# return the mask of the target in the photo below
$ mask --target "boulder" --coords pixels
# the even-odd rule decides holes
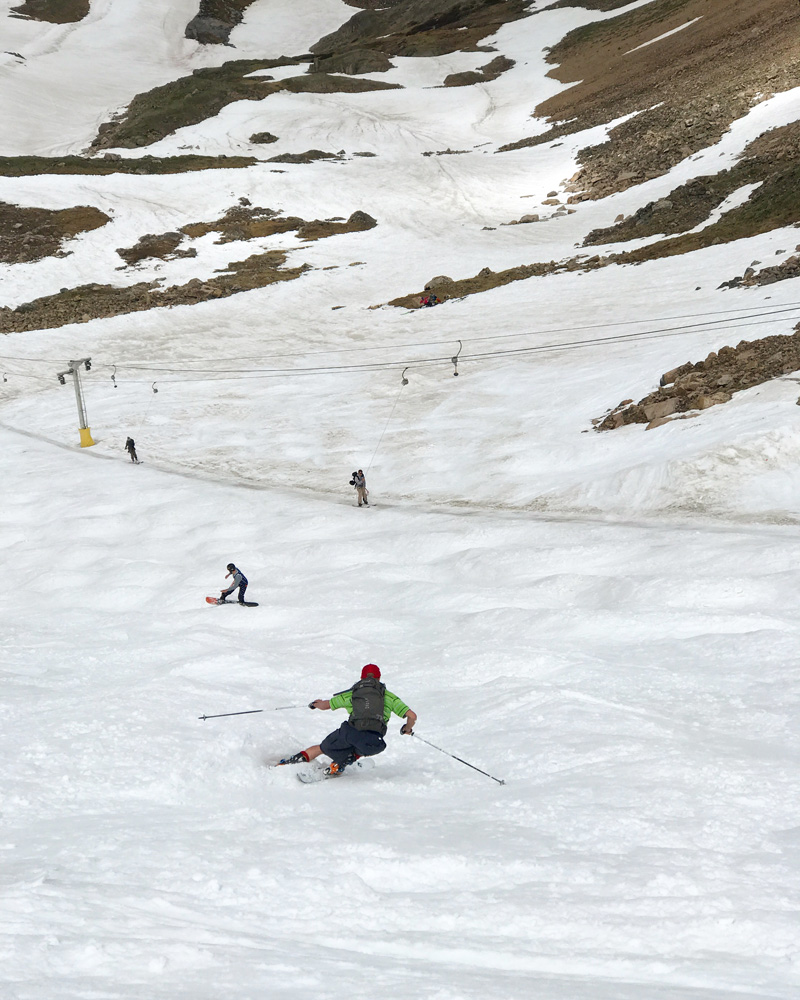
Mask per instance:
[[[714,393],[701,395],[692,401],[692,408],[702,410],[709,408],[712,406],[727,402],[732,398],[729,392],[719,391]]]
[[[227,44],[233,25],[217,18],[197,15],[187,25],[184,37],[197,41],[201,44]]]
[[[425,290],[429,290],[446,289],[455,284],[454,280],[448,276],[444,275],[439,275],[429,280],[424,286]]]
[[[372,229],[377,225],[377,221],[367,213],[360,210],[357,210],[351,214],[346,223],[347,227],[352,231],[360,231]]]
[[[659,418],[668,416],[676,412],[680,401],[674,397],[643,405],[644,413],[648,421],[651,422]]]
[[[645,430],[651,430],[670,422],[674,419],[672,416],[663,416],[655,418],[648,423]]]
[[[692,370],[692,363],[686,363],[661,375],[660,384],[662,388],[674,382],[679,378]]]

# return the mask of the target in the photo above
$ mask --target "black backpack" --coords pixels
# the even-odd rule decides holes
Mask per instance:
[[[385,735],[387,728],[384,718],[385,694],[386,686],[374,677],[368,676],[355,684],[351,690],[352,694],[352,712],[349,718],[350,724],[360,731],[377,731],[381,736]]]

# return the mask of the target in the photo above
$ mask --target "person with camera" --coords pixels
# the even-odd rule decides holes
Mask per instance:
[[[369,506],[368,499],[369,492],[366,486],[366,480],[363,472],[360,468],[357,472],[353,472],[350,483],[356,489],[359,507],[364,506]]]
[[[308,763],[322,754],[328,756],[332,761],[325,773],[331,776],[339,774],[361,757],[379,754],[387,748],[384,739],[387,729],[387,725],[392,713],[405,720],[400,733],[411,736],[418,717],[398,696],[389,691],[380,680],[381,672],[376,664],[366,664],[361,671],[361,679],[350,688],[327,699],[317,699],[309,704],[310,709],[331,710],[343,708],[349,712],[348,720],[322,740],[321,744],[310,747],[280,761],[279,765]]]

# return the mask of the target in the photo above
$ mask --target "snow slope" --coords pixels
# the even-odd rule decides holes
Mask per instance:
[[[792,228],[671,260],[528,280],[421,312],[372,307],[444,273],[456,277],[572,255],[582,235],[735,155],[766,128],[798,117],[798,91],[762,102],[716,146],[645,186],[534,225],[501,225],[533,211],[576,170],[576,152],[603,132],[497,156],[493,149],[534,129],[529,112],[559,85],[546,77],[542,48],[598,12],[543,10],[500,31],[493,45],[518,63],[492,84],[435,90],[448,73],[483,65],[485,53],[399,60],[384,78],[405,89],[357,95],[289,95],[236,104],[147,151],[241,152],[256,129],[281,136],[269,153],[346,149],[343,161],[162,176],[0,178],[0,200],[38,206],[98,205],[114,222],[70,243],[71,256],[0,268],[7,306],[86,282],[189,281],[263,248],[293,247],[288,263],[314,265],[298,280],[218,301],[4,337],[0,396],[3,657],[0,909],[1,1000],[88,998],[331,1000],[377,995],[397,1000],[790,1000],[800,987],[797,625],[800,432],[794,382],[774,381],[687,421],[594,435],[590,421],[620,400],[650,391],[662,371],[743,338],[790,332],[797,321],[797,282],[721,292],[716,286],[751,263],[794,250]],[[91,20],[65,28],[3,19],[28,64],[1,67],[5,152],[79,151],[110,112],[137,92],[215,60],[302,50],[354,11],[336,0],[309,6],[258,1],[233,36],[237,52],[202,50],[181,35],[197,5],[95,0]],[[371,770],[308,787],[268,762],[317,741],[342,720],[303,707],[349,685],[370,660],[419,715],[418,735],[507,782],[503,786],[390,727],[388,750]],[[198,257],[122,270],[116,247],[222,213],[241,198],[309,219],[370,212],[378,227],[302,245],[292,233],[248,243],[197,239]],[[94,364],[83,380],[95,448],[78,449],[73,392],[54,379],[68,359],[87,356]],[[257,609],[207,607],[232,559],[248,574]],[[365,468],[376,507],[358,511],[347,479],[354,466]],[[103,45],[116,56],[100,55],[55,108],[48,94]],[[197,716],[258,708],[282,710],[203,722]],[[122,447],[132,433],[144,464],[132,467]]]
[[[372,992],[393,997],[791,997],[797,988],[797,715],[795,529],[725,529],[577,522],[380,508],[364,511],[286,494],[225,487],[70,452],[5,432],[3,480],[19,481],[4,510],[7,568],[24,587],[2,596],[6,648],[3,749],[10,762],[4,781],[4,974],[13,997],[264,995],[295,998],[358,996],[366,977]],[[307,708],[201,722],[198,715],[305,703],[348,685],[362,660],[383,663],[386,681],[420,713],[419,734],[508,782],[498,784],[390,728],[389,750],[373,770],[323,785],[301,786],[288,770],[268,771],[264,762],[319,739],[333,723]],[[210,608],[201,601],[221,580],[228,557],[244,565],[259,609]],[[45,471],[58,488],[46,494],[34,485]]]

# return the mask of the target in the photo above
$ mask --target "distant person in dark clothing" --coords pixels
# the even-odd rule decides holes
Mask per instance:
[[[244,597],[248,584],[248,580],[244,575],[234,564],[230,563],[227,567],[226,579],[232,575],[233,581],[227,589],[222,591],[219,601],[224,602],[229,595],[238,587],[238,603],[244,604]]]
[[[136,451],[134,439],[128,436],[125,446],[125,450],[129,453],[132,462],[139,465],[139,462]]]

